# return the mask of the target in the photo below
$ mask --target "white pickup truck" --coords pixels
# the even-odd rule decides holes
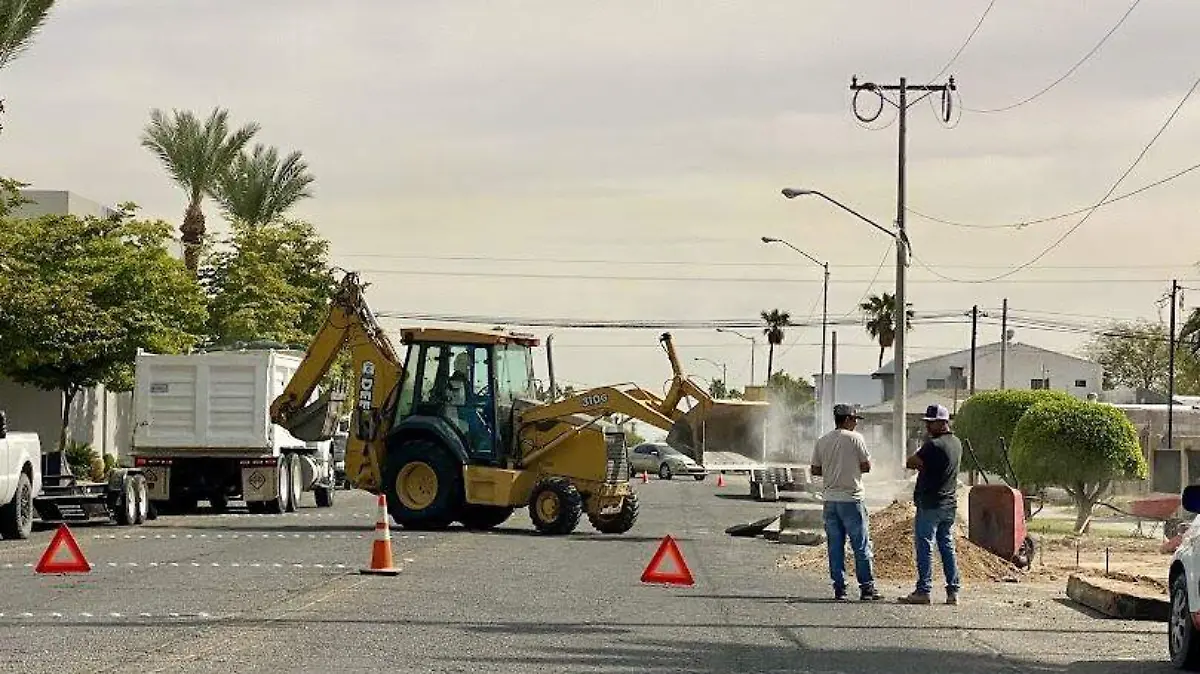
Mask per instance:
[[[24,539],[30,536],[34,515],[34,499],[41,491],[41,453],[39,436],[35,433],[23,432],[9,432],[5,415],[0,411],[0,536],[6,539]]]

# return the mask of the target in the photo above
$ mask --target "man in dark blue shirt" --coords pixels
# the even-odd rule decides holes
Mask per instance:
[[[909,604],[929,604],[932,585],[932,552],[935,536],[946,581],[947,604],[957,605],[960,586],[954,541],[954,528],[957,512],[957,490],[962,450],[962,444],[949,427],[950,412],[942,405],[932,405],[927,408],[924,419],[929,437],[918,451],[907,459],[906,466],[919,472],[913,494],[916,513],[914,537],[918,576],[915,591],[899,601]]]

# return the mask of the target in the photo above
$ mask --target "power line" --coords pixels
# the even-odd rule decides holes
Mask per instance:
[[[991,11],[995,5],[997,0],[991,0],[973,28],[959,48],[938,72],[938,73],[929,78],[930,81],[940,78],[956,61],[973,39],[985,21]]]
[[[969,229],[1022,229],[1028,226],[1052,222],[1084,213],[1096,207],[1085,207],[1046,217],[1020,221],[1013,223],[994,225],[982,225],[950,220],[926,214],[910,208],[905,209],[910,213],[926,220],[950,226]],[[1098,206],[1106,206],[1141,193],[1170,182],[1200,168],[1200,162],[1132,191],[1124,193],[1101,202]]]
[[[985,114],[1008,111],[1029,103],[1045,94],[1072,76],[1078,68],[1093,57],[1100,49],[1117,31],[1137,6],[1141,4],[1141,0],[1135,0],[1125,13],[1121,17],[1095,45],[1095,46],[1061,76],[1039,91],[1026,98],[1002,107],[987,109],[965,109],[970,112]]]
[[[647,266],[659,267],[664,266],[753,268],[772,267],[795,269],[797,264],[789,262],[740,262],[716,260],[698,260],[694,261],[657,259],[635,260],[612,258],[555,258],[479,255],[433,255],[374,253],[344,253],[333,256],[339,258],[368,258],[441,262],[445,261],[478,263],[482,262],[511,263],[564,264],[576,265],[581,264]],[[1142,264],[1107,264],[1043,265],[1038,269],[1049,270],[1089,270],[1190,269],[1195,267],[1194,262],[1171,265],[1146,263]],[[888,261],[893,243],[889,243],[880,263],[847,263],[835,265],[839,269],[875,269],[875,279]],[[948,264],[933,265],[940,269],[977,269],[984,268],[1007,269],[1010,265]],[[1005,227],[1009,225],[977,226],[982,228]],[[386,270],[386,273],[396,273],[404,270]],[[1192,168],[1200,168],[1199,164]],[[1081,213],[1087,208],[1076,212]]]
[[[985,279],[970,280],[958,279],[944,275],[921,262],[922,266],[939,278],[946,281],[972,283],[989,283],[1004,279],[1032,266],[1059,246],[1085,223],[1116,190],[1130,173],[1134,170],[1170,125],[1200,84],[1198,77],[1154,135],[1129,166],[1113,184],[1099,202],[1088,210],[1078,222],[1032,259],[1002,274]]]
[[[741,277],[622,275],[571,273],[554,274],[527,272],[489,272],[422,270],[372,269],[359,269],[362,274],[375,274],[472,278],[505,278],[527,280],[603,280],[633,282],[731,283],[813,284],[822,283],[822,279],[805,279],[790,277],[769,277],[747,278]],[[1162,279],[1141,278],[1129,279],[1097,278],[1058,278],[1054,279],[1022,279],[1005,281],[1006,284],[1026,285],[1059,284],[1101,284],[1162,283]],[[973,284],[1003,279],[1015,273],[1014,271],[986,280],[956,279],[943,275],[927,265],[920,264],[938,278],[930,279],[909,279],[907,283],[937,283],[950,282]],[[872,284],[874,279],[834,279],[829,282],[847,285]],[[1200,283],[1200,279],[1186,279],[1187,281]],[[1027,264],[1020,267],[1017,271],[1031,265]]]

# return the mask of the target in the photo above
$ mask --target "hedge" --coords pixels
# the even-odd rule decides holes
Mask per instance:
[[[1016,426],[1011,456],[1015,471],[1022,482],[1046,486],[1056,485],[1073,491],[1083,484],[1089,488],[1120,479],[1145,479],[1149,471],[1142,453],[1136,428],[1124,413],[1116,407],[1101,403],[1070,400],[1042,402],[1028,409]]]
[[[1004,438],[1011,449],[1017,424],[1026,410],[1041,402],[1054,401],[1073,401],[1077,400],[1065,392],[1050,390],[996,390],[978,392],[966,400],[955,415],[954,428],[957,435],[970,443],[985,471],[1007,475],[1008,471],[1003,460],[1000,438]],[[972,469],[976,466],[965,458],[962,466],[966,469]]]

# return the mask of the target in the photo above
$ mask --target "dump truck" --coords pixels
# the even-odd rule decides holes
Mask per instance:
[[[637,418],[669,432],[669,443],[700,461],[706,447],[752,445],[757,437],[752,428],[766,417],[765,403],[714,400],[683,375],[668,333],[662,339],[674,372],[670,389],[663,399],[634,385],[602,386],[564,397],[557,394],[550,343],[546,349],[550,399],[538,399],[534,376],[534,349],[542,344],[534,335],[503,330],[477,331],[406,327],[400,331],[407,352],[401,357],[370,310],[358,274],[346,272],[330,304],[329,314],[283,392],[271,404],[271,420],[305,440],[327,440],[335,430],[341,402],[325,394],[310,402],[317,386],[345,348],[352,360],[351,422],[345,450],[345,475],[351,486],[384,496],[390,516],[407,529],[442,529],[457,521],[468,529],[490,529],[506,521],[517,508],[526,508],[537,532],[558,536],[574,531],[583,513],[598,532],[620,534],[633,528],[640,507],[630,482],[628,451],[621,428],[605,421],[616,414]],[[677,409],[686,398],[694,403],[689,411]]]
[[[39,434],[32,432],[9,431],[6,413],[0,410],[0,537],[7,539],[26,539],[30,536],[34,522],[45,524],[106,521],[122,525],[139,525],[148,518],[144,478],[137,468],[119,468],[112,470],[106,481],[96,482],[80,479],[73,475],[63,451],[42,453]]]
[[[333,506],[335,483],[330,440],[306,441],[295,437],[269,419],[269,406],[301,363],[300,352],[284,349],[260,347],[173,354],[137,353],[135,364],[134,411],[135,419],[131,452],[134,466],[144,473],[152,512],[188,513],[196,509],[199,501],[207,500],[214,512],[226,512],[230,500],[243,499],[251,513],[283,513],[297,510],[304,492],[312,492],[317,507]]]

